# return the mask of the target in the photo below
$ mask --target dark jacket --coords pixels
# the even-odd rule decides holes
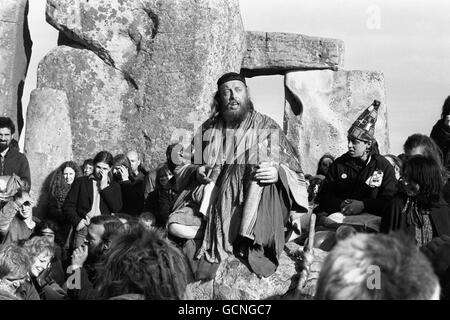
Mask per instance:
[[[346,199],[353,199],[363,201],[365,207],[364,211],[376,215],[381,216],[385,207],[397,192],[397,183],[394,170],[391,164],[382,155],[372,155],[369,162],[366,166],[360,161],[351,157],[346,153],[340,157],[330,166],[328,174],[322,186],[318,199],[319,205],[315,212],[325,212],[329,214],[340,211],[342,202]],[[377,171],[378,181],[375,174]]]
[[[436,143],[442,151],[443,161],[444,166],[448,169],[450,169],[450,128],[445,125],[444,121],[441,118],[433,127],[430,136]]]
[[[144,179],[136,179],[132,181],[128,180],[120,183],[122,194],[122,198],[123,204],[121,212],[128,214],[132,216],[139,216],[139,214],[143,212],[144,206]]]
[[[164,227],[171,212],[172,207],[178,196],[176,189],[176,182],[175,177],[166,164],[164,164],[149,172],[145,180],[145,206],[144,211],[152,212],[155,216],[156,220],[156,226],[160,227]]]
[[[0,175],[6,175],[8,176],[14,173],[22,179],[27,179],[31,187],[31,181],[29,164],[27,159],[25,155],[21,153],[17,150],[13,148],[9,148],[9,149],[5,156],[3,168],[3,172],[0,172]]]
[[[402,194],[395,196],[387,207],[382,218],[380,228],[380,232],[387,233],[391,231],[401,230],[414,238],[415,236],[415,225],[407,225],[407,219],[406,214],[402,214],[402,210],[405,205],[407,200],[406,196]],[[433,237],[438,237],[444,235],[450,236],[450,207],[442,198],[439,202],[433,203],[430,214],[430,218],[433,230]]]
[[[70,223],[76,228],[80,221],[86,217],[87,213],[91,211],[93,200],[93,185],[91,177],[81,177],[76,179],[75,179],[63,205],[63,211]],[[122,203],[121,188],[119,184],[113,181],[111,181],[109,186],[100,191],[100,210],[101,214],[119,213],[122,208]]]

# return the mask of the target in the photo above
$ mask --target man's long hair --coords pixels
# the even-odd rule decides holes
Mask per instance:
[[[189,268],[183,254],[169,241],[158,232],[153,230],[146,230],[142,225],[133,225],[127,232],[114,239],[104,258],[102,269],[97,288],[99,299],[107,299],[126,294],[139,294],[150,300],[177,300],[182,299],[189,279]]]

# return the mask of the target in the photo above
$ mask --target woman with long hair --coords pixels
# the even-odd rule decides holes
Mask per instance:
[[[58,167],[52,176],[50,183],[50,192],[49,205],[47,214],[47,218],[52,220],[58,225],[58,238],[64,241],[67,239],[70,229],[70,223],[66,220],[62,210],[64,202],[75,179],[82,176],[81,168],[73,161],[66,161]]]
[[[436,237],[444,235],[450,235],[450,207],[443,199],[442,195],[443,185],[443,181],[439,164],[432,158],[425,157],[420,155],[416,155],[409,158],[404,164],[400,190],[387,208],[382,218],[380,231],[387,233],[394,230],[402,230],[406,233],[415,238],[417,245],[422,246],[426,244]]]

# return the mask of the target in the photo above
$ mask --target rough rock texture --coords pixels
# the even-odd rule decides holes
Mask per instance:
[[[27,21],[28,7],[28,0],[1,0],[0,9],[0,116],[8,116],[15,122],[18,134],[23,126],[22,109],[21,101],[26,73],[30,59],[32,43],[30,38]]]
[[[42,62],[39,71],[39,87],[55,87],[67,92],[72,116],[72,130],[74,138],[74,156],[78,161],[92,155],[92,151],[109,147],[114,142],[122,150],[136,148],[142,151],[148,166],[164,160],[164,152],[170,140],[178,140],[177,128],[193,132],[195,126],[205,120],[210,109],[218,77],[226,71],[239,71],[245,46],[245,37],[237,0],[200,0],[195,2],[180,0],[150,1],[123,0],[112,2],[105,0],[47,0],[47,21],[73,40],[96,54],[99,58],[93,71],[89,71],[92,67],[72,57],[75,53],[63,53],[67,58],[58,58],[54,52]],[[87,114],[88,106],[80,110],[79,100],[88,101],[98,109]],[[110,99],[97,98],[97,92],[115,92]],[[115,101],[111,113],[102,114],[98,111],[110,108],[111,99]],[[74,68],[70,76],[51,77]],[[88,139],[85,129],[102,135],[93,135]],[[94,58],[88,53],[83,53],[93,64]],[[81,72],[85,75],[83,80],[75,76]],[[98,89],[96,81],[100,81],[105,86]],[[63,84],[59,83],[61,77],[66,78]],[[107,78],[114,79],[114,83],[108,83]],[[123,85],[124,80],[127,84],[126,91]],[[112,141],[108,145],[105,137]],[[126,126],[127,132],[120,131]],[[119,103],[122,109],[115,108]]]
[[[61,46],[51,51],[40,63],[38,70],[38,88],[53,88],[66,93],[69,105],[70,122],[66,123],[71,128],[71,137],[74,157],[79,163],[84,159],[94,157],[96,152],[103,150],[107,150],[115,154],[123,151],[128,139],[146,146],[142,139],[137,141],[132,138],[132,128],[126,125],[127,119],[132,118],[141,119],[136,108],[126,108],[131,104],[128,91],[130,87],[120,71],[106,64],[94,53],[86,49]],[[30,151],[35,147],[29,144]],[[33,122],[37,119],[28,118]]]
[[[389,137],[387,111],[385,100],[384,75],[378,72],[362,71],[336,71],[323,70],[317,71],[294,72],[286,74],[285,81],[285,94],[286,102],[285,106],[284,127],[288,137],[297,149],[302,158],[302,167],[305,173],[315,174],[319,158],[327,151],[338,157],[347,151],[347,131],[363,110],[372,103],[375,98],[381,102],[375,130],[375,135],[379,145],[380,153],[384,154],[389,151]]]
[[[69,109],[69,104],[66,94],[62,91],[51,89],[36,89],[31,92],[30,101],[27,111],[27,123],[25,135],[25,144],[24,149],[30,165],[31,171],[32,187],[31,194],[35,200],[40,196],[39,202],[37,207],[38,215],[42,214],[42,208],[46,202],[47,191],[50,175],[60,164],[73,158],[72,149],[72,138],[70,126]],[[49,134],[50,127],[52,134]]]
[[[302,269],[301,253],[302,247],[292,241],[286,244],[285,249],[280,258],[280,264],[276,272],[268,278],[260,278],[249,270],[247,266],[233,256],[231,256],[221,264],[216,274],[215,279],[208,282],[197,282],[189,285],[189,288],[195,300],[252,300],[275,299],[312,299],[315,293],[316,284],[322,263],[328,253],[318,249],[314,249],[314,259],[311,268],[311,272],[304,288],[297,290],[299,275]]]
[[[247,48],[242,65],[242,72],[249,77],[260,75],[277,74],[283,74],[287,72],[296,70],[329,69],[336,70],[343,67],[344,59],[344,43],[342,40],[313,37],[299,34],[266,32],[260,32],[246,31],[246,38]]]

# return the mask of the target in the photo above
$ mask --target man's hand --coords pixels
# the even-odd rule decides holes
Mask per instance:
[[[19,207],[20,207],[27,202],[29,202],[31,205],[32,203],[33,202],[28,192],[23,191],[23,192],[20,193],[18,197],[14,200]]]
[[[341,204],[341,208],[342,214],[347,215],[356,215],[362,213],[364,210],[364,203],[361,201],[356,200],[352,199],[347,199]]]
[[[76,228],[76,231],[80,231],[81,230],[85,227],[86,227],[88,223],[86,219],[82,219],[79,223]]]
[[[100,184],[100,190],[102,190],[104,189],[109,185],[108,180],[108,172],[102,171],[100,171],[100,177],[101,175]]]
[[[203,166],[199,166],[197,169],[196,175],[197,181],[201,183],[202,184],[207,184],[212,181],[208,176],[209,172],[212,170],[213,166],[209,165],[205,165]]]
[[[292,215],[291,217],[290,215],[289,221],[291,225],[293,230],[296,234],[301,235],[301,226],[300,215]]]
[[[81,245],[80,247],[76,248],[72,254],[72,259],[71,264],[77,266],[82,267],[86,260],[88,255],[88,249],[87,245]]]
[[[255,178],[259,183],[268,184],[275,183],[277,182],[279,177],[278,174],[278,168],[271,163],[267,162],[263,162],[259,164],[259,168],[256,171]]]
[[[129,180],[129,173],[128,168],[127,168],[123,165],[119,167],[119,173],[120,171],[122,181],[124,182]]]

